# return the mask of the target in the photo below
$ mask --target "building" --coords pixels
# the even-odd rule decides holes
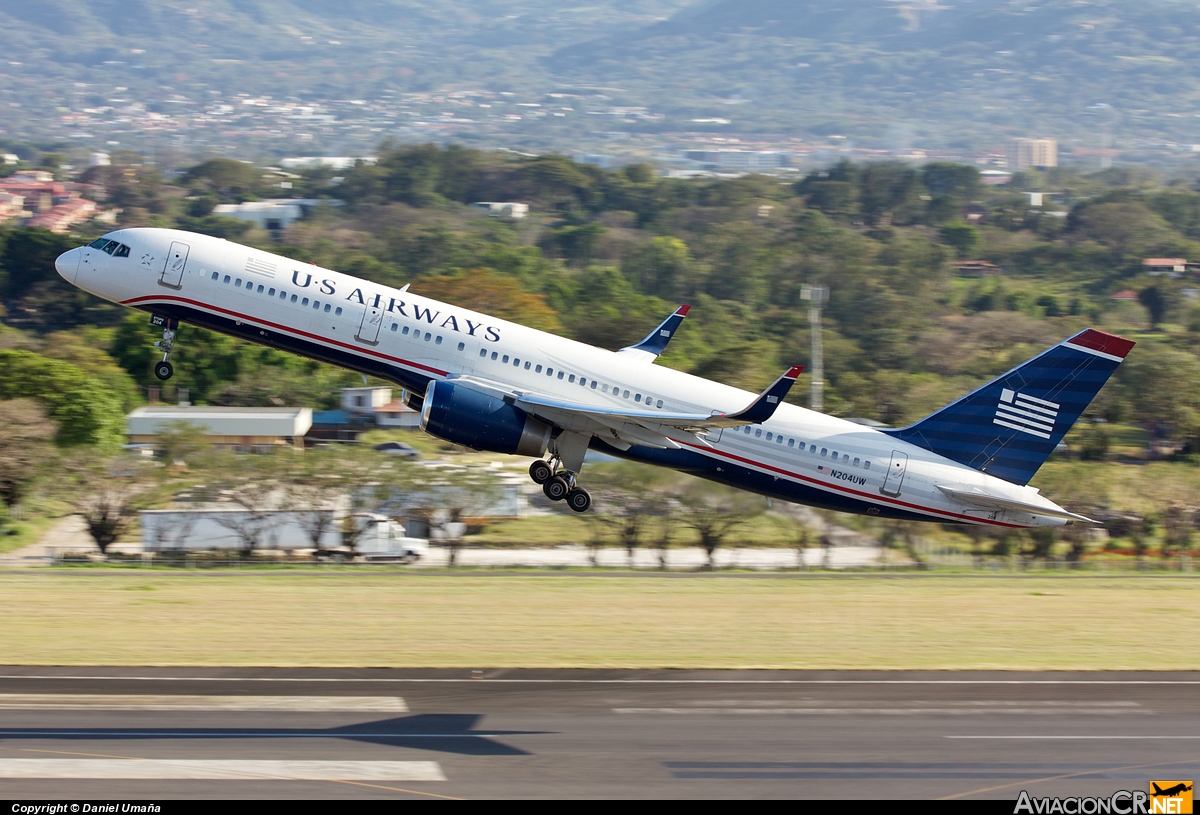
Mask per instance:
[[[304,217],[307,211],[325,202],[318,199],[270,199],[265,201],[246,202],[239,204],[223,204],[215,206],[211,214],[253,222],[260,228],[272,233],[277,237],[279,233]]]
[[[309,408],[249,408],[227,407],[151,406],[138,408],[127,416],[127,431],[130,443],[156,445],[160,443],[162,436],[181,424],[194,426],[200,430],[205,441],[218,448],[242,452],[262,452],[281,447],[291,446],[303,450],[303,438],[313,424],[313,411]]]
[[[1057,153],[1057,141],[1053,139],[1042,139],[1014,138],[1009,141],[1007,152],[1008,170],[1017,171],[1033,168],[1046,168],[1058,166]]]
[[[980,172],[982,184],[996,186],[1006,184],[1011,182],[1013,176],[1012,172],[1004,170],[988,169]]]
[[[492,217],[507,217],[513,219],[522,219],[528,216],[529,204],[514,202],[473,202],[470,206]]]
[[[74,226],[88,220],[97,214],[97,206],[95,202],[81,198],[72,198],[40,212],[29,219],[25,225],[29,227],[42,228],[57,233],[64,233],[68,231]]]
[[[990,262],[983,260],[964,260],[955,262],[956,271],[959,276],[977,278],[995,276],[1003,274],[1003,269]]]
[[[419,426],[420,413],[407,406],[401,399],[393,399],[393,389],[388,387],[364,387],[342,389],[341,403],[343,410],[357,420],[353,424],[373,424],[381,428],[415,428]]]
[[[707,151],[703,150],[689,150],[684,152],[684,158],[699,165],[702,169],[726,171],[757,172],[775,170],[792,165],[790,153],[776,151],[758,151],[724,150]]]
[[[1176,279],[1181,278],[1189,270],[1188,261],[1184,258],[1147,258],[1142,261],[1143,271],[1152,276],[1166,274]]]

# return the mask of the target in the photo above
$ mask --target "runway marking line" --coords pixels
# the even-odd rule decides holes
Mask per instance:
[[[0,693],[0,709],[14,710],[67,709],[89,710],[93,709],[116,710],[204,710],[302,712],[377,712],[406,713],[410,711],[403,698],[394,696],[291,696],[115,694]]]
[[[152,676],[83,675],[31,675],[0,675],[0,680],[40,680],[202,682],[328,683],[403,683],[422,684],[457,683],[472,684],[480,681],[495,684],[626,684],[775,685],[1065,685],[1176,685],[1185,686],[1200,685],[1200,679],[1194,680],[1006,680],[972,679],[938,680],[908,679],[583,679],[577,678],[547,679],[495,678],[414,678],[242,677]]]
[[[415,790],[337,779],[318,779],[331,783],[366,787],[394,791],[398,791],[411,794],[448,800],[466,800],[457,797]],[[43,750],[27,748],[18,748],[23,752],[30,752],[47,754],[72,755],[87,757],[142,761],[149,760],[142,757],[96,754],[67,751]],[[265,777],[259,779],[253,777],[249,780],[290,780]]]
[[[946,735],[945,739],[966,740],[1200,740],[1200,736],[1184,735],[1062,735],[1057,736],[1031,735],[1021,735],[1017,736],[1005,735]]]
[[[1046,777],[1031,779],[964,792],[941,797],[935,800],[953,800],[967,796],[1041,783],[1100,773],[1109,773],[1140,769],[1163,767],[1194,763],[1196,759],[1167,762],[1158,762],[1139,765],[1131,765],[1094,770],[1089,772],[1077,772]]]

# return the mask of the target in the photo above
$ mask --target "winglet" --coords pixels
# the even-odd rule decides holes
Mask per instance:
[[[767,421],[774,413],[788,393],[798,377],[803,370],[803,366],[794,366],[763,391],[753,403],[740,412],[728,415],[727,418],[742,423],[757,424]]]
[[[690,309],[690,304],[681,306],[638,344],[621,349],[618,353],[624,355],[642,359],[646,361],[653,361],[662,353]]]

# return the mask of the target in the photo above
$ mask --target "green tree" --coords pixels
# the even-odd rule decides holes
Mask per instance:
[[[961,222],[955,222],[941,226],[940,235],[942,242],[954,249],[960,259],[967,259],[973,257],[977,252],[981,241],[978,230],[969,224]]]
[[[124,415],[120,403],[103,384],[69,363],[46,358],[30,351],[0,351],[0,399],[33,398],[45,405],[49,415],[58,425],[57,442],[61,445],[86,445],[113,448],[124,442]]]
[[[51,469],[48,465],[54,460],[52,443],[57,427],[48,417],[43,405],[31,399],[15,399],[0,402],[0,415],[5,419],[0,424],[0,499],[10,512],[25,496],[30,488]]]

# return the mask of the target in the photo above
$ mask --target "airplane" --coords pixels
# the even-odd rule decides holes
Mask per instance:
[[[1160,788],[1157,783],[1151,782],[1154,791],[1150,794],[1154,797],[1174,797],[1180,795],[1181,793],[1191,791],[1194,787],[1185,782],[1181,782],[1165,789]]]
[[[654,364],[689,311],[682,305],[640,343],[612,352],[424,297],[404,287],[396,289],[214,237],[161,228],[119,229],[57,258],[56,269],[67,281],[103,299],[147,312],[162,333],[155,373],[163,381],[173,374],[170,359],[182,321],[397,383],[428,434],[477,450],[536,458],[528,471],[549,498],[584,513],[593,501],[579,479],[588,449],[691,474],[772,498],[879,518],[962,523],[1004,528],[1051,526],[1090,520],[1050,501],[1028,483],[1135,343],[1089,327],[906,428],[871,428],[783,402],[802,368],[793,366],[758,395]]]

